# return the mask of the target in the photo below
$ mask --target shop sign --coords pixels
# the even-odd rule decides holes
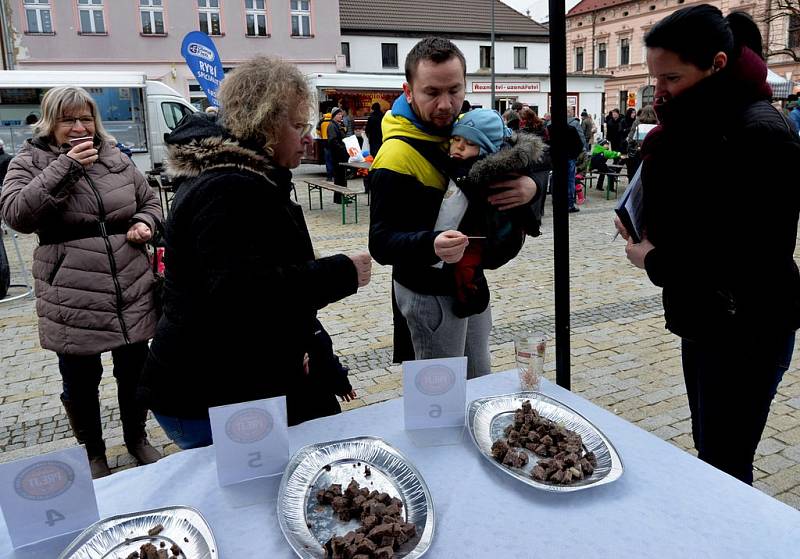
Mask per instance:
[[[540,92],[540,82],[515,82],[495,81],[495,93],[533,93]],[[472,82],[472,93],[491,93],[491,82]]]

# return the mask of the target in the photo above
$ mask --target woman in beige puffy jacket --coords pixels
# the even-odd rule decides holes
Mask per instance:
[[[158,199],[130,159],[119,151],[103,127],[93,98],[82,88],[67,86],[50,89],[42,99],[42,117],[34,129],[34,135],[11,161],[0,195],[1,218],[18,232],[38,234],[39,244],[34,253],[34,273],[41,346],[57,353],[63,388],[61,398],[78,442],[85,445],[95,479],[109,474],[103,439],[98,389],[103,370],[100,353],[112,351],[125,444],[131,454],[141,463],[154,463],[160,456],[147,440],[145,430],[146,410],[136,402],[136,387],[156,322],[153,294],[153,276],[144,243],[151,239],[162,218]]]

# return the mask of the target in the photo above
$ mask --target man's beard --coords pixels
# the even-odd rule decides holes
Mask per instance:
[[[415,101],[412,100],[411,105],[413,111],[435,136],[449,136],[453,125],[457,117],[458,116],[451,113],[438,113],[442,116],[447,116],[449,119],[449,123],[441,127],[431,120],[422,120],[421,112]]]

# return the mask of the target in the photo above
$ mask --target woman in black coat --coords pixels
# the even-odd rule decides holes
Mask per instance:
[[[682,338],[682,359],[695,445],[700,458],[746,483],[753,484],[752,463],[777,387],[789,365],[800,320],[800,277],[794,258],[800,204],[797,189],[784,187],[800,155],[800,141],[779,111],[770,106],[771,91],[766,82],[766,66],[761,56],[761,38],[755,23],[744,13],[732,13],[725,19],[715,6],[699,5],[677,11],[656,25],[646,36],[649,70],[656,79],[656,108],[660,125],[647,136],[642,147],[645,239],[637,244],[628,239],[627,256],[634,265],[645,269],[652,282],[662,288],[666,327]],[[703,119],[696,119],[697,106],[708,108]],[[747,159],[742,159],[742,146],[747,146]],[[620,231],[626,239],[627,233],[618,221]]]
[[[258,56],[227,75],[219,93],[223,107],[221,123],[200,115],[189,117],[169,137],[169,172],[181,182],[165,228],[166,276],[163,311],[143,374],[140,393],[166,432],[182,449],[211,444],[208,407],[286,395],[289,424],[341,411],[334,393],[347,400],[355,395],[324,331],[316,318],[316,311],[355,292],[369,281],[371,259],[367,253],[316,258],[300,206],[291,201],[291,169],[297,166],[311,138],[307,110],[311,96],[302,73],[289,63]]]

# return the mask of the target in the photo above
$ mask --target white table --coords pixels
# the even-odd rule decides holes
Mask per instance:
[[[800,552],[800,512],[712,468],[692,456],[579,397],[545,381],[543,392],[579,411],[603,431],[619,451],[626,469],[622,477],[612,484],[569,494],[552,494],[531,488],[504,474],[480,455],[467,434],[460,445],[417,448],[404,431],[401,398],[297,426],[290,430],[292,451],[311,443],[362,435],[380,436],[404,452],[422,474],[433,495],[437,525],[429,556],[433,558],[544,557],[640,558],[644,557],[692,559],[704,557],[735,558],[797,557]],[[286,558],[295,557],[280,531],[274,501],[236,507],[217,483],[213,448],[179,452],[153,465],[124,471],[95,482],[101,517],[175,504],[190,505],[200,510],[213,529],[222,559],[237,557]],[[516,391],[518,385],[515,373],[509,371],[468,382],[468,399]],[[7,534],[0,518],[0,556],[18,558],[49,557],[57,554],[12,552]]]

